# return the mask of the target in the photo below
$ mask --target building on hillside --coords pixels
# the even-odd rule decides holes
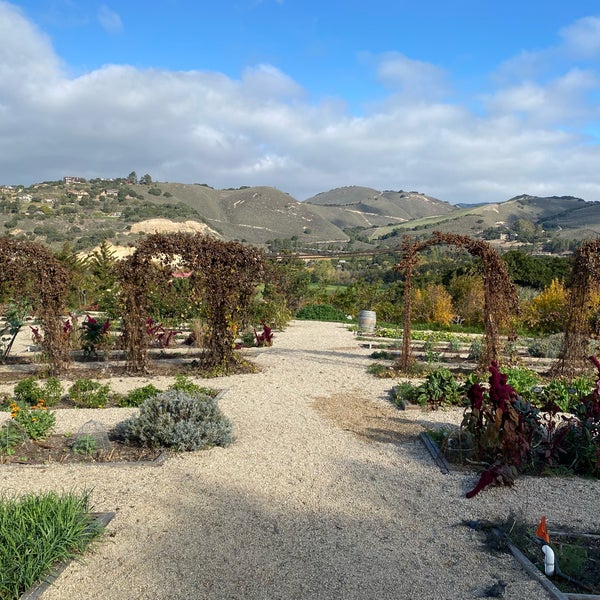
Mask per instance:
[[[64,184],[85,183],[85,179],[80,177],[70,176],[64,176],[63,179]]]

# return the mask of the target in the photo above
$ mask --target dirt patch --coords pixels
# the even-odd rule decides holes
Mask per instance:
[[[349,431],[370,442],[391,443],[402,443],[408,441],[414,441],[424,429],[422,425],[402,416],[402,412],[390,405],[369,400],[357,392],[353,394],[339,394],[326,398],[317,398],[313,403],[313,408],[323,417],[331,421],[341,429]]]

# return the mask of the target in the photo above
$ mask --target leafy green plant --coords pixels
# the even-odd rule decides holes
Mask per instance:
[[[35,376],[30,376],[23,379],[16,384],[13,390],[14,397],[16,402],[28,405],[35,405],[44,395],[37,379]]]
[[[370,358],[375,359],[395,360],[395,356],[392,352],[385,350],[377,350],[370,354]]]
[[[69,390],[68,394],[70,398],[76,406],[84,408],[102,408],[106,406],[111,399],[111,392],[109,384],[100,384],[100,383],[87,378],[82,378],[76,380]]]
[[[461,347],[461,343],[459,339],[455,336],[451,336],[448,340],[448,349],[452,352],[459,352]]]
[[[192,395],[201,394],[215,397],[218,393],[216,389],[201,386],[196,384],[183,374],[176,374],[174,377],[174,383],[167,388],[170,390],[180,391]]]
[[[472,361],[479,362],[482,356],[483,356],[484,346],[483,342],[479,339],[474,339],[471,343],[469,349],[468,355],[468,359]]]
[[[11,416],[15,422],[19,424],[31,439],[38,440],[46,438],[54,427],[56,420],[54,413],[47,410],[43,399],[40,399],[36,405],[25,407],[20,406],[16,403],[11,404]]]
[[[78,436],[72,446],[72,451],[77,454],[87,454],[85,455],[93,454],[97,449],[97,442],[95,437],[87,434],[83,434]]]
[[[533,400],[535,392],[534,391],[541,381],[539,374],[530,369],[515,366],[503,369],[503,371],[506,375],[507,379],[507,384],[513,387],[517,391],[521,398],[529,402]]]
[[[128,394],[124,396],[119,403],[120,406],[125,407],[136,407],[143,403],[146,400],[159,394],[162,391],[156,387],[152,383],[145,386],[131,390]]]
[[[14,454],[14,448],[24,442],[28,436],[21,426],[17,424],[14,420],[10,420],[4,422],[0,428],[0,454],[9,456]]]
[[[101,533],[103,526],[91,520],[89,495],[86,491],[81,494],[48,492],[37,495],[31,494],[15,497],[5,495],[0,497],[0,571],[0,597],[4,600],[17,600],[25,592],[44,578],[56,564],[74,558],[83,552],[88,543]]]
[[[457,405],[461,403],[460,385],[450,370],[446,368],[439,368],[428,374],[425,381],[417,387],[415,398],[416,402],[421,405],[429,405],[432,409],[436,409],[445,406]]]
[[[391,389],[390,397],[392,402],[398,409],[404,410],[409,403],[416,403],[416,398],[418,386],[414,385],[409,381],[405,381],[398,384]]]
[[[571,380],[561,379],[554,379],[544,386],[540,387],[534,388],[537,393],[537,404],[541,406],[556,405],[561,412],[567,413],[571,413],[575,410],[585,397],[589,395],[589,391],[593,386],[593,380],[585,376],[581,376]]]
[[[160,447],[172,448],[178,451],[194,451],[213,446],[225,446],[232,442],[231,424],[218,407],[216,400],[210,396],[200,393],[191,394],[180,390],[170,389],[146,400],[139,408],[139,414],[134,416],[124,423],[122,427],[126,437],[129,441],[153,448]]]

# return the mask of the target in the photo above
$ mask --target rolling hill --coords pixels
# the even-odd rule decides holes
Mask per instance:
[[[356,186],[349,186],[324,192],[306,200],[305,204],[314,212],[342,229],[358,227],[368,227],[391,226],[424,217],[436,215],[444,215],[455,211],[456,207],[446,202],[415,192],[393,191],[378,191],[374,189]]]
[[[302,202],[277,189],[265,186],[218,190],[203,184],[185,184],[165,182],[133,184],[124,179],[68,182],[47,182],[25,187],[0,186],[0,221],[6,234],[47,243],[58,249],[66,240],[79,249],[91,248],[105,238],[119,246],[131,246],[142,232],[149,233],[159,227],[183,230],[206,230],[224,238],[264,246],[270,241],[292,240],[297,248],[345,248],[348,241],[353,240],[353,247],[396,246],[402,234],[419,235],[438,230],[485,238],[499,243],[525,240],[527,231],[534,231],[537,238],[590,239],[600,235],[600,204],[569,196],[540,197],[523,195],[498,203],[457,206],[417,192],[383,191],[357,186],[337,188],[317,195]]]

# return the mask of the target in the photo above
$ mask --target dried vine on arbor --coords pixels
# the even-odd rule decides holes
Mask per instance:
[[[472,255],[481,259],[483,268],[484,296],[484,319],[485,345],[480,361],[480,366],[485,366],[498,359],[499,351],[499,327],[511,315],[519,313],[519,305],[517,291],[509,275],[504,262],[496,250],[487,242],[462,235],[445,233],[435,231],[430,239],[413,242],[407,236],[403,241],[400,248],[403,254],[401,260],[395,268],[405,275],[403,342],[402,351],[399,361],[399,367],[405,372],[412,361],[410,341],[411,337],[411,314],[412,310],[411,287],[413,271],[418,262],[420,251],[436,245],[452,245],[466,250]]]
[[[569,290],[568,312],[561,355],[550,371],[553,376],[571,376],[588,369],[588,344],[591,332],[589,320],[589,308],[591,304],[591,294],[594,286],[600,285],[600,240],[594,240],[583,243],[576,252],[573,273],[573,280]]]
[[[48,362],[50,373],[55,375],[63,372],[69,363],[69,339],[63,332],[62,316],[65,312],[65,299],[68,291],[69,277],[67,269],[42,245],[32,242],[15,240],[0,237],[0,289],[15,298],[28,300],[43,330],[42,351]]]
[[[149,341],[146,329],[146,321],[149,316],[148,292],[167,284],[175,268],[190,272],[191,293],[200,301],[203,307],[207,326],[202,345],[204,349],[200,365],[204,370],[216,367],[227,369],[235,362],[234,344],[237,326],[242,319],[264,270],[263,253],[256,248],[236,242],[227,242],[199,234],[173,233],[169,234],[152,234],[143,239],[133,255],[121,262],[118,267],[124,301],[123,335],[127,358],[127,368],[129,372],[144,372],[147,368],[147,350]]]

